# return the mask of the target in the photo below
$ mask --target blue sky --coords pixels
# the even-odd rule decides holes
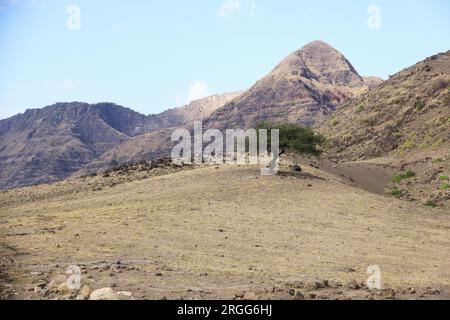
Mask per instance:
[[[174,0],[170,1],[126,0],[0,0],[0,118],[4,118],[31,108],[39,108],[59,101],[114,102],[146,114],[154,113],[185,104],[188,100],[210,94],[245,89],[267,73],[285,56],[313,40],[324,40],[346,55],[361,75],[376,75],[384,78],[433,54],[450,49],[450,0],[369,0],[327,0],[304,1],[296,0]],[[80,29],[70,30],[66,21],[74,15],[66,11],[71,4],[80,7]],[[380,29],[368,28],[367,21],[374,14],[367,9],[375,4],[381,11]]]

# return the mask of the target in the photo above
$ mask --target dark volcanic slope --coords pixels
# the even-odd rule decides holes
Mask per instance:
[[[145,125],[145,117],[131,110],[111,104],[90,105],[83,103],[62,103],[41,109],[28,110],[24,113],[5,120],[0,121],[0,159],[1,163],[0,176],[0,189],[59,180],[64,178],[99,156],[109,149],[125,141],[131,136],[142,132]]]
[[[321,126],[321,131],[332,139],[334,150],[338,157],[351,160],[372,158],[386,155],[392,152],[400,156],[412,156],[420,151],[427,153],[450,150],[450,51],[429,58],[396,74],[375,89],[356,99],[336,112],[332,119]]]
[[[272,72],[259,81],[248,91],[211,115],[207,127],[249,127],[258,122],[265,120],[294,122],[302,124],[311,125],[329,116],[337,107],[342,105],[350,99],[364,91],[368,88],[363,79],[345,57],[326,43],[319,41],[314,41],[285,58]]]
[[[40,183],[46,183],[60,180],[66,178],[110,150],[134,137],[171,127],[187,125],[194,120],[209,116],[214,111],[225,103],[236,97],[240,93],[228,93],[230,94],[216,95],[195,101],[185,107],[169,110],[160,114],[146,116],[115,104],[105,103],[91,105],[84,103],[60,103],[41,109],[27,110],[24,114],[20,114],[8,119],[0,120],[0,190]]]

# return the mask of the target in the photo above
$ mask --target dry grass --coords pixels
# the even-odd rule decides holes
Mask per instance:
[[[16,263],[7,271],[24,291],[31,280],[30,271],[61,272],[61,266],[72,264],[91,264],[120,260],[139,265],[141,271],[115,276],[115,280],[122,288],[141,292],[143,297],[178,296],[191,287],[211,288],[219,291],[251,284],[260,285],[302,277],[317,277],[345,282],[354,279],[361,281],[367,280],[366,267],[375,264],[381,266],[384,286],[397,287],[421,287],[450,284],[450,250],[450,221],[447,213],[377,195],[327,179],[300,179],[296,177],[261,177],[257,168],[241,167],[206,167],[127,183],[95,192],[79,188],[86,183],[81,180],[56,186],[43,186],[18,190],[0,194],[0,238],[2,257],[12,257]],[[108,275],[98,276],[95,286],[109,285]],[[168,266],[174,271],[160,278],[154,274]],[[356,273],[345,273],[347,267],[355,269]]]

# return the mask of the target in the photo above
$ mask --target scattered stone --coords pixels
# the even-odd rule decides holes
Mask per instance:
[[[351,290],[358,290],[360,287],[358,283],[354,280],[350,281],[346,286],[346,288],[350,289]]]
[[[67,282],[62,282],[64,283],[59,284],[56,290],[56,292],[62,295],[72,294],[72,290],[67,286]]]
[[[290,283],[285,284],[289,287],[296,288],[296,289],[300,288],[304,288],[305,287],[305,283],[302,281],[294,281]]]
[[[85,285],[84,285],[80,291],[80,296],[82,296],[84,300],[90,299],[89,298],[92,291],[89,286]]]
[[[441,294],[440,290],[436,289],[428,288],[427,289],[425,293],[429,295],[439,295]]]
[[[255,292],[253,291],[249,291],[245,292],[245,293],[243,297],[244,300],[256,300],[257,298],[257,296]]]
[[[381,291],[381,295],[383,298],[390,299],[394,299],[396,295],[394,290],[392,289],[384,289]]]
[[[90,300],[119,300],[119,296],[118,295],[112,288],[108,287],[106,288],[104,288],[93,291],[90,295]]]
[[[338,282],[331,280],[326,281],[325,283],[329,288],[336,289],[342,286],[342,284]]]
[[[288,292],[287,291],[283,291],[276,294],[274,298],[276,300],[288,301],[293,299],[292,295]],[[261,295],[257,298],[264,300],[267,300],[265,296],[266,295]],[[301,300],[300,298],[299,300]]]
[[[46,295],[50,292],[49,291],[46,285],[38,284],[34,289],[34,293],[43,297],[48,296]]]
[[[326,288],[324,281],[316,279],[314,280],[310,280],[306,282],[305,287],[310,290],[315,290],[319,289]]]
[[[134,298],[131,292],[127,291],[121,291],[117,292],[118,299],[121,300],[134,300]]]
[[[294,294],[293,296],[294,300],[305,300],[305,298],[302,292],[298,290],[295,290]]]

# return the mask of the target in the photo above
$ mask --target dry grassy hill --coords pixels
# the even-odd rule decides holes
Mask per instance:
[[[333,117],[321,126],[321,131],[332,139],[332,145],[337,159],[358,160],[384,156],[390,153],[395,155],[408,157],[422,151],[433,152],[438,149],[444,152],[449,147],[450,141],[450,52],[436,55],[398,73],[375,89],[356,99],[336,112]]]
[[[407,200],[420,202],[425,206],[450,208],[450,186],[449,182],[450,170],[450,51],[430,57],[423,61],[396,74],[373,90],[356,99],[336,112],[331,119],[323,123],[318,130],[331,139],[331,149],[328,156],[338,162],[353,160],[359,162],[385,164],[395,168],[397,172],[393,176],[389,184],[385,186],[387,194]]]
[[[279,176],[261,177],[258,168],[233,166],[186,168],[143,164],[99,175],[0,193],[0,252],[1,260],[0,285],[3,298],[55,299],[75,299],[80,292],[67,290],[64,286],[66,268],[74,263],[82,268],[82,284],[94,289],[107,286],[119,290],[131,291],[136,298],[157,299],[200,298],[269,299],[321,299],[450,298],[450,275],[447,268],[450,263],[450,225],[448,211],[433,209],[371,193],[344,183],[340,177],[305,165],[303,173],[294,173],[287,170]],[[367,266],[380,265],[384,291],[368,290],[364,283],[368,277]]]

